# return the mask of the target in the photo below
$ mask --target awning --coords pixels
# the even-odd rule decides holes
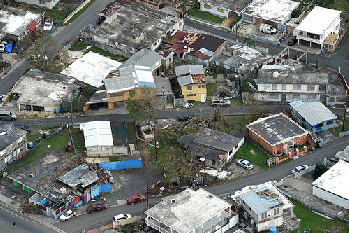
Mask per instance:
[[[33,30],[37,27],[36,26],[40,25],[39,24],[36,20],[31,20],[33,21],[28,25],[27,26],[31,32]]]

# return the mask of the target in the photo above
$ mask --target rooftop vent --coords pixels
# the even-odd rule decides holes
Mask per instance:
[[[171,199],[171,204],[173,204],[177,201],[175,199]]]

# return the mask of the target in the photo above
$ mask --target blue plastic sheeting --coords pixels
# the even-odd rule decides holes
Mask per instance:
[[[12,45],[11,44],[7,44],[5,48],[5,52],[8,53],[10,53],[12,50]]]
[[[79,202],[75,204],[74,203],[74,207],[78,207],[82,205],[84,203],[81,201]]]
[[[45,199],[38,204],[41,205],[42,205],[42,206],[49,201],[48,200],[47,198]]]
[[[110,192],[110,184],[109,183],[107,184],[101,184],[99,185],[100,191],[99,189],[100,193]]]
[[[98,196],[100,192],[99,187],[95,188],[97,189],[92,190],[91,195],[92,197],[97,196]]]
[[[129,160],[125,161],[114,162],[104,163],[99,163],[99,167],[101,167],[105,169],[106,170],[117,170],[133,168],[140,168],[142,167],[142,163],[141,160]]]

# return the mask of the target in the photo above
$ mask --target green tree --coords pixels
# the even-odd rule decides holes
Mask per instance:
[[[321,162],[320,162],[318,163],[317,163],[314,171],[312,175],[315,181],[318,178],[324,173],[328,170],[325,165]]]
[[[176,4],[177,10],[178,8],[181,12],[182,16],[186,13],[189,0],[176,0]]]
[[[243,43],[247,45],[249,48],[251,45],[255,46],[256,45],[256,41],[250,38],[251,37],[247,37],[245,38]]]

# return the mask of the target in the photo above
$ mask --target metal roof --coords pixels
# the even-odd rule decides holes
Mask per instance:
[[[309,124],[314,125],[325,122],[331,120],[337,119],[337,117],[326,107],[320,102],[311,102],[307,100],[303,99],[301,99],[290,103],[291,108],[292,108],[302,116]]]
[[[141,50],[132,56],[119,67],[121,68],[126,67],[134,65],[144,66],[153,68],[157,63],[161,62],[162,58],[163,57],[156,52],[152,50],[148,49],[141,49]]]
[[[85,139],[85,145],[86,147],[99,146],[113,146],[113,138],[110,123],[110,121],[90,121],[92,122],[83,123],[80,125],[80,129],[83,130]]]
[[[0,152],[16,141],[21,137],[26,135],[26,131],[13,126],[12,124],[2,124],[4,125],[0,125]]]
[[[177,78],[177,80],[180,86],[184,86],[194,83],[193,79],[191,75],[186,75],[188,76],[183,76],[179,78]]]
[[[89,169],[89,167],[82,165],[81,165],[68,172],[64,175],[59,177],[58,180],[59,180],[71,187],[75,187],[79,185],[84,188],[92,184],[97,181],[98,181],[98,177],[96,173],[93,171]]]
[[[196,75],[194,74],[205,74],[204,71],[203,65],[181,65],[183,66],[179,66],[175,67],[175,74],[178,76],[190,74]]]

